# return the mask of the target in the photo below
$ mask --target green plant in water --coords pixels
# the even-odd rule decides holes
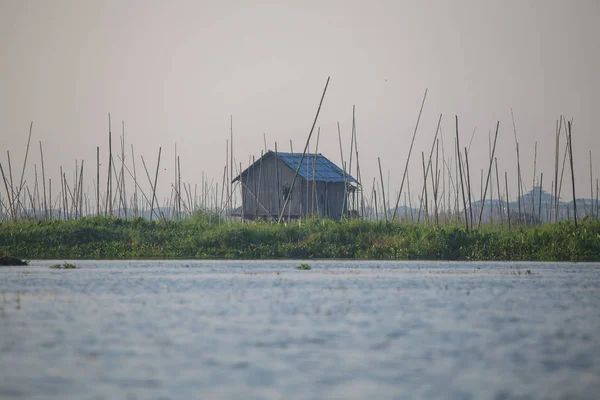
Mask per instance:
[[[298,270],[310,270],[312,269],[310,265],[303,263],[295,268]]]
[[[55,264],[49,267],[52,269],[76,269],[77,267],[73,264],[65,262],[62,264]]]

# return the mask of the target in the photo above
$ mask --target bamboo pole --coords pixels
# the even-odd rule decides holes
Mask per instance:
[[[278,209],[277,213],[278,217],[281,213],[281,190],[280,169],[280,160],[278,150],[278,145],[276,141],[275,143],[275,152],[277,156],[276,168],[277,190],[277,205]]]
[[[569,155],[571,171],[572,183],[573,202],[574,212],[574,220],[576,229],[578,225],[577,220],[577,207],[575,191],[575,180],[573,164],[572,143],[572,124],[569,120],[568,127],[568,139]]]
[[[52,186],[51,182],[52,182],[50,178],[49,179],[49,195],[50,203],[49,216],[52,221],[53,218],[52,201]]]
[[[360,191],[360,214],[359,216],[365,215],[364,204],[364,192],[362,186],[362,178],[358,155],[359,157],[359,153],[357,151],[356,155],[357,161],[356,159],[357,169],[357,197],[358,199],[358,194]],[[388,176],[388,205],[389,203],[389,174]],[[358,207],[357,210],[358,212]]]
[[[139,217],[139,207],[138,192],[137,194],[138,188],[137,177],[134,150],[133,144],[131,144],[132,165],[133,171],[133,175],[132,177],[134,181],[134,195],[133,199],[134,205],[134,217],[137,218]],[[125,166],[127,170],[129,169]]]
[[[532,219],[535,219],[535,183],[536,175],[537,153],[537,142],[536,140],[534,147],[534,165],[532,182],[531,197],[531,208],[532,212],[531,213]]]
[[[409,146],[409,151],[404,170],[402,181],[400,186],[399,195],[397,199],[396,204],[394,208],[394,213],[392,217],[392,222],[394,222],[396,215],[396,210],[397,210],[404,184],[407,175],[408,167],[413,146],[422,113],[423,108],[425,103],[427,92],[428,91],[426,88],[424,95],[418,117],[413,134],[410,147]]]
[[[425,179],[424,185],[422,189],[421,196],[427,198],[427,196],[424,196],[424,192],[426,189],[426,177],[429,175],[433,153],[438,139],[438,135],[440,131],[441,127],[442,114],[440,114],[437,125],[434,137],[432,143],[429,155],[426,171],[424,175]],[[432,183],[433,181],[433,176],[432,178]]]
[[[436,142],[436,159],[435,163],[436,179],[435,185],[433,186],[434,206],[435,224],[437,228],[439,222],[438,219],[438,201],[439,179],[439,174],[440,174],[438,162],[439,162],[439,139],[437,139]]]
[[[427,182],[427,173],[426,171],[424,154],[422,151],[422,165],[424,182],[423,186],[423,190],[424,196],[420,197],[423,199],[424,205],[423,212],[424,210],[424,221],[427,226],[429,222],[428,207],[428,203]]]
[[[380,157],[378,157],[378,161],[380,177],[382,189],[382,195],[384,211],[384,214],[386,222],[388,221],[387,209],[384,185],[381,166]]]
[[[32,210],[33,214],[33,218],[34,220],[37,219],[37,216],[35,204],[29,188],[30,187],[26,187],[27,194],[30,201],[30,206]]]
[[[131,178],[133,178],[135,186],[142,194],[142,195],[146,201],[148,206],[150,206],[152,202],[148,198],[143,190],[140,186],[135,176],[129,169],[125,164],[125,169],[128,173]],[[150,185],[152,185],[150,177],[147,171],[147,168],[145,168],[147,174],[148,180],[150,183]],[[141,157],[143,162],[145,167],[145,164],[143,160],[143,157]],[[133,158],[133,154],[132,152],[132,156]],[[152,213],[151,211],[151,215],[152,217]],[[135,167],[135,162],[134,165]]]
[[[337,122],[338,138],[341,158],[341,162],[343,174],[344,184],[344,195],[342,205],[342,216],[346,217],[347,195],[348,195],[347,190],[348,184],[346,174],[346,166],[343,155],[343,151],[341,137],[340,127],[339,122]]]
[[[158,161],[155,176],[154,185],[151,180],[143,155],[141,158],[148,180],[152,190],[152,194],[150,206],[150,219],[151,221],[154,213],[155,213],[154,208],[155,201],[158,205],[158,201],[156,197],[156,185],[158,177],[159,167],[162,148],[160,146],[159,148]],[[160,212],[161,215],[160,207],[158,206]],[[156,213],[158,217],[159,213]]]
[[[507,216],[508,228],[510,232],[511,227],[510,208],[509,198],[509,194],[507,178],[507,173],[505,170],[505,182],[506,198],[507,212]]]
[[[411,215],[411,222],[414,223],[414,213],[412,207],[412,203],[410,185],[410,181],[408,175],[406,180],[407,184],[408,199],[409,207]]]
[[[557,121],[556,135],[555,142],[555,167],[554,190],[554,222],[558,221],[559,200],[558,195],[558,172],[559,158],[560,136],[560,132],[562,125],[562,115],[559,121],[561,122]]]
[[[240,174],[239,173],[240,180],[241,200],[242,203],[241,206],[242,223],[243,222],[245,221],[244,214],[244,193],[243,175],[242,166],[241,162],[239,163],[240,167],[239,166]]]
[[[501,206],[501,200],[502,202],[500,187],[500,183],[499,179],[497,157],[494,158],[495,162],[495,166],[496,180],[497,186],[498,206],[499,214],[501,222],[502,227],[503,225],[503,209]]]
[[[84,160],[82,160],[80,168],[79,189],[79,211],[80,217],[84,216],[83,201],[83,188]]]
[[[48,219],[48,209],[47,205],[46,188],[46,180],[45,176],[44,159],[43,154],[42,143],[43,142],[39,141],[40,152],[42,171],[43,193],[44,197],[43,201],[44,205],[44,215],[45,219]]]
[[[182,203],[181,194],[181,175],[180,160],[180,156],[178,156],[177,159],[177,166],[178,182],[177,180],[178,188],[178,210],[179,214],[178,215],[178,219],[182,218],[181,217],[181,201]],[[189,213],[189,207],[187,207]],[[216,208],[216,204],[215,202],[215,206]]]
[[[62,166],[60,166],[61,186],[61,213],[58,215],[62,215],[64,220],[68,219],[67,218],[68,207],[66,194],[65,181],[65,176],[63,172]]]
[[[19,197],[22,189],[23,189],[23,184],[24,174],[26,167],[27,162],[31,136],[32,132],[33,120],[30,124],[30,128],[28,138],[26,149],[26,152],[23,164],[20,180],[19,188],[17,192],[17,197]]]
[[[590,176],[590,189],[591,209],[591,215],[592,219],[594,217],[593,206],[594,193],[593,192],[593,187],[592,158],[592,152],[593,151],[589,150],[589,156]]]
[[[97,147],[96,150],[97,169],[96,170],[96,215],[99,216],[100,214],[100,162],[99,147]]]
[[[316,188],[316,184],[315,180],[316,176],[316,166],[318,154],[318,150],[320,135],[320,128],[319,126],[317,133],[317,139],[315,149],[315,154],[313,158],[312,184],[312,203],[311,208],[312,218],[314,221],[314,216],[315,202],[317,194]],[[317,214],[319,214],[319,209],[318,200],[317,203]]]
[[[234,116],[230,115],[230,161],[229,166],[230,164],[229,173],[230,173],[229,186],[230,197],[228,210],[230,217],[233,209],[233,173],[234,167],[233,144],[234,146],[233,137],[233,117]],[[241,174],[241,169],[240,172]],[[240,182],[241,184],[241,179]]]
[[[34,164],[34,178],[35,176],[34,187],[33,198],[35,202],[36,208],[40,209],[40,214],[43,209],[40,201],[39,194],[39,184],[38,175],[37,164]],[[41,220],[41,215],[40,218]]]
[[[306,154],[307,149],[315,126],[317,121],[324,98],[326,93],[330,78],[328,77],[319,105],[318,109],[309,134],[305,146],[303,153],[297,167],[291,184],[290,191],[286,197],[283,208],[282,214],[279,215],[278,221],[280,223],[290,198],[290,196],[294,188],[294,185],[297,178],[298,172],[302,164],[302,162]]]
[[[255,210],[255,220],[258,216],[258,210],[259,204],[260,194],[262,190],[262,184],[264,183],[262,180],[262,166],[264,154],[261,150],[261,157],[259,161],[259,173],[257,190],[255,192],[256,202],[257,202]],[[308,196],[308,192],[307,190],[307,194]]]
[[[15,210],[14,209],[15,218],[18,216],[16,215],[19,211],[19,206],[21,205],[20,200],[18,196],[16,196],[15,190],[13,182],[12,167],[10,156],[10,153],[7,149],[7,158],[9,173],[9,178],[12,200],[13,207]]]
[[[598,201],[598,178],[596,178],[596,218],[597,220],[599,215],[600,209],[600,203]]]
[[[468,199],[469,209],[470,223],[471,229],[473,226],[473,218],[472,197],[471,180],[470,171],[467,148],[465,146],[465,157],[466,173],[467,189]]]
[[[455,116],[456,134],[456,142],[457,160],[461,185],[462,197],[463,201],[465,221],[465,226],[467,232],[469,227],[466,202],[463,179],[462,166],[460,147],[459,136],[458,122],[458,118],[459,117]]]
[[[375,211],[375,220],[377,221],[379,220],[378,213],[377,196],[376,190],[374,186],[373,188],[374,203]],[[374,185],[375,183],[375,177],[374,179]]]
[[[499,127],[499,122],[498,120],[497,125],[492,152],[487,176],[485,188],[483,196],[482,204],[479,218],[478,227],[480,227],[483,213],[483,209],[485,204],[486,195],[489,182],[493,164],[493,158],[494,158],[497,139]]]
[[[125,160],[125,133],[124,120],[122,120],[122,125],[121,148],[121,198],[124,216],[126,220],[128,216],[127,209],[127,203],[126,186],[124,170]]]
[[[221,199],[219,209],[219,215],[220,217],[223,211],[227,212],[226,211],[226,207],[224,201],[228,201],[228,199],[224,197],[225,190],[226,186],[229,187],[229,184],[226,185],[226,181],[229,175],[228,176],[227,165],[227,161],[226,164],[223,169],[222,181],[221,194]]]
[[[111,204],[112,196],[112,143],[111,120],[110,113],[108,114],[109,126],[109,137],[108,144],[109,150],[108,167],[107,186],[106,195],[105,212],[105,216],[112,215],[112,202]]]
[[[10,216],[13,221],[16,221],[16,218],[14,209],[12,201],[11,191],[9,189],[9,185],[6,178],[1,162],[0,164],[0,170],[2,174],[3,180],[7,194],[7,197],[9,205]]]
[[[519,144],[517,139],[517,135],[516,126],[513,111],[511,107],[511,113],[513,128],[514,135],[516,147],[517,163],[517,189],[518,187],[517,195],[519,215],[519,221],[521,224],[522,220],[521,199],[521,170],[520,163],[519,148]]]
[[[566,119],[562,116],[561,116],[563,123],[565,127],[565,132],[566,142],[565,149],[563,157],[563,162],[561,172],[560,181],[558,191],[558,198],[559,200],[561,195],[562,189],[562,185],[564,174],[566,163],[566,162],[568,155],[569,146],[568,139],[569,141],[568,134],[567,123]]]
[[[539,196],[538,203],[539,201],[538,210],[538,220],[540,224],[542,223],[541,216],[541,210],[542,196],[543,178],[543,173],[542,171],[540,179],[539,192]]]

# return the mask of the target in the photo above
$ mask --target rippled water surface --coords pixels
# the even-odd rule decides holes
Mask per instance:
[[[311,262],[312,271],[296,271],[299,262],[223,261],[78,261],[76,270],[50,270],[51,261],[33,262],[29,267],[0,268],[0,399],[363,399],[510,399],[514,398],[567,399],[598,399],[600,395],[600,264],[492,263]]]

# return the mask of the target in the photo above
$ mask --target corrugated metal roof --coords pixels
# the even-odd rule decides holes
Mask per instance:
[[[306,154],[303,159],[302,159],[302,153],[287,153],[279,152],[274,154],[277,156],[292,169],[295,171],[297,169],[301,159],[302,163],[298,173],[300,176],[309,181],[313,181],[313,167],[314,169],[314,180],[317,181],[331,183],[344,182],[344,174],[343,170],[321,154]],[[352,183],[356,183],[356,181],[351,175],[346,175],[346,180]]]
[[[318,154],[306,154],[303,159],[301,167],[297,174],[308,181],[313,181],[313,165],[314,167],[314,180],[318,182],[337,183],[344,183],[344,171],[320,153]],[[302,153],[289,153],[268,151],[262,158],[275,156],[279,158],[295,172],[302,157]],[[242,173],[244,173],[260,164],[260,159],[257,160]],[[347,174],[346,177],[347,182],[356,184],[357,182],[353,177]],[[234,182],[239,179],[239,175],[232,181]]]

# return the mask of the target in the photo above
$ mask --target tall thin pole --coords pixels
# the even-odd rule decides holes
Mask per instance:
[[[180,158],[178,155],[177,160],[177,169],[178,179],[177,183],[178,187],[178,219],[181,218],[181,173],[180,162]],[[215,208],[216,206],[216,201],[215,203]]]
[[[345,165],[346,165],[344,161],[342,143],[341,138],[340,125],[338,121],[337,123],[338,136],[340,151],[341,159],[341,163],[343,172],[344,186],[344,195],[342,205],[342,214],[344,217],[347,213],[345,212],[346,208],[347,200],[347,188],[348,184],[346,176],[346,170]]]
[[[25,172],[27,162],[31,136],[32,132],[33,120],[30,124],[30,128],[28,138],[25,157],[24,160],[20,181],[19,188],[17,192],[17,196],[18,198],[23,187],[24,172]]]
[[[470,222],[470,226],[473,227],[473,218],[472,197],[471,181],[470,174],[470,170],[468,156],[468,151],[466,147],[465,148],[465,160],[466,172],[467,190],[469,209]]]
[[[424,196],[422,196],[424,207],[423,206],[424,214],[424,219],[426,226],[429,222],[428,201],[427,180],[427,173],[425,165],[424,153],[422,151],[422,165],[424,182],[423,187]]]
[[[543,173],[542,171],[540,179],[539,192],[539,196],[538,203],[539,201],[538,208],[538,220],[540,224],[541,222],[541,212],[542,196],[543,178]]]
[[[495,157],[495,168],[496,178],[497,188],[498,208],[501,221],[501,225],[503,225],[503,210],[501,206],[501,201],[502,201],[500,189],[500,183],[499,179],[497,157]]]
[[[42,170],[43,192],[44,190],[44,213],[45,219],[48,219],[48,209],[47,205],[46,188],[45,170],[44,165],[44,160],[42,147],[42,143],[40,140],[39,144]]]
[[[569,143],[567,123],[567,122],[562,115],[561,117],[565,126],[565,132],[566,140],[565,151],[563,157],[563,161],[561,170],[560,181],[558,191],[558,199],[560,199],[562,191],[562,185],[567,157],[568,157]]]
[[[316,124],[327,89],[331,77],[328,77],[317,111],[309,134],[305,145],[303,153],[300,159],[290,186],[290,190],[286,197],[283,208],[282,213],[279,215],[278,222],[281,222],[284,213],[289,201],[292,192],[294,188],[295,181],[296,181],[299,170],[301,168],[302,162],[306,154],[310,140]]]
[[[120,179],[121,185],[121,200],[125,219],[128,216],[127,211],[127,200],[126,189],[124,169],[125,163],[125,134],[124,121],[122,121],[122,125],[121,148],[121,175]]]
[[[463,201],[465,221],[465,227],[468,232],[469,226],[467,214],[466,200],[465,196],[463,179],[462,166],[460,147],[459,137],[458,122],[458,118],[459,117],[455,116],[456,132],[456,141],[457,161],[458,165],[461,184],[462,197]]]
[[[481,224],[482,216],[489,182],[493,164],[493,158],[494,158],[497,139],[499,127],[499,122],[498,120],[496,130],[493,147],[488,171],[486,182],[483,198],[479,217],[478,228]]]
[[[109,150],[108,167],[107,188],[107,192],[105,206],[105,215],[109,215],[109,211],[112,215],[112,203],[111,205],[112,196],[112,143],[111,122],[110,113],[108,114],[109,124]],[[109,209],[109,203],[111,208],[110,211]]]
[[[508,228],[510,232],[511,227],[510,208],[509,198],[509,194],[507,178],[507,171],[505,171],[505,179],[506,195],[507,215]]]
[[[281,161],[279,157],[278,150],[278,146],[277,142],[275,142],[276,163],[276,167],[277,189],[277,204],[278,208],[277,215],[279,216],[281,213],[281,190],[280,169],[280,163]],[[240,178],[241,180],[241,175]]]
[[[572,124],[570,120],[568,123],[568,136],[569,156],[571,169],[572,183],[573,204],[574,210],[574,218],[575,228],[578,225],[577,220],[577,207],[575,189],[575,180],[573,164],[572,143]]]
[[[10,191],[9,189],[9,185],[6,178],[1,162],[0,165],[0,170],[2,174],[3,180],[7,194],[9,206],[10,215],[12,220],[16,220],[15,211],[13,206],[11,193],[12,187]]]
[[[593,206],[594,193],[593,192],[593,182],[592,163],[592,152],[590,149],[589,153],[589,157],[590,163],[589,161],[590,167],[590,188],[591,210],[592,210],[591,214],[592,218],[594,217]]]
[[[554,222],[557,222],[558,216],[559,205],[558,190],[558,174],[559,156],[560,136],[560,132],[562,125],[562,115],[559,121],[561,122],[557,121],[556,137],[555,142],[555,168],[554,191]]]
[[[7,158],[9,173],[9,179],[11,191],[10,194],[12,197],[12,202],[14,210],[14,216],[16,220],[17,215],[15,214],[19,212],[20,199],[16,195],[13,180],[12,168],[11,164],[10,153],[7,149]]]
[[[138,189],[137,178],[136,167],[133,144],[131,144],[132,164],[133,169],[134,189],[134,216],[137,218],[139,215],[139,208],[138,195],[137,193]]]
[[[160,165],[161,153],[162,148],[160,147],[159,146],[159,151],[155,176],[153,187],[152,186],[153,191],[152,208],[155,200],[160,213],[160,207],[158,203],[158,201],[156,197],[156,193],[157,183]]]
[[[515,122],[514,115],[512,108],[511,109],[511,115],[512,119],[514,136],[515,140],[516,147],[517,163],[517,190],[518,188],[517,195],[519,214],[519,222],[523,221],[522,220],[521,199],[521,172],[520,163],[519,148],[519,144],[517,138],[516,126]]]
[[[315,153],[313,159],[312,183],[312,200],[311,209],[312,217],[314,220],[315,203],[317,195],[315,177],[316,179],[316,166],[318,154],[318,150],[320,135],[320,126],[317,132],[317,137],[315,149]],[[317,214],[319,214],[319,206],[317,200]]]
[[[402,191],[407,174],[408,166],[414,142],[418,128],[427,93],[427,89],[426,88],[424,95],[418,117],[413,134],[409,151],[405,166],[400,188],[395,207],[394,208],[394,212],[392,218],[392,222],[394,222],[396,216],[397,210],[400,200]]]
[[[233,145],[233,117],[234,116],[230,115],[230,160],[229,164],[230,168],[229,174],[230,172],[229,186],[230,200],[229,209],[231,215],[231,210],[233,210],[233,178],[234,168]],[[240,172],[241,174],[241,169]]]
[[[531,214],[532,219],[535,219],[535,181],[536,177],[537,155],[537,142],[536,140],[534,147],[534,164],[533,177],[531,193],[531,209],[532,213]]]
[[[99,216],[100,214],[100,164],[99,147],[97,147],[96,150],[97,159],[96,188],[96,215]]]
[[[387,209],[385,193],[384,184],[382,173],[380,158],[381,157],[378,157],[378,161],[380,177],[382,189],[382,194],[381,196],[383,200],[384,213],[386,222],[388,221]]]

